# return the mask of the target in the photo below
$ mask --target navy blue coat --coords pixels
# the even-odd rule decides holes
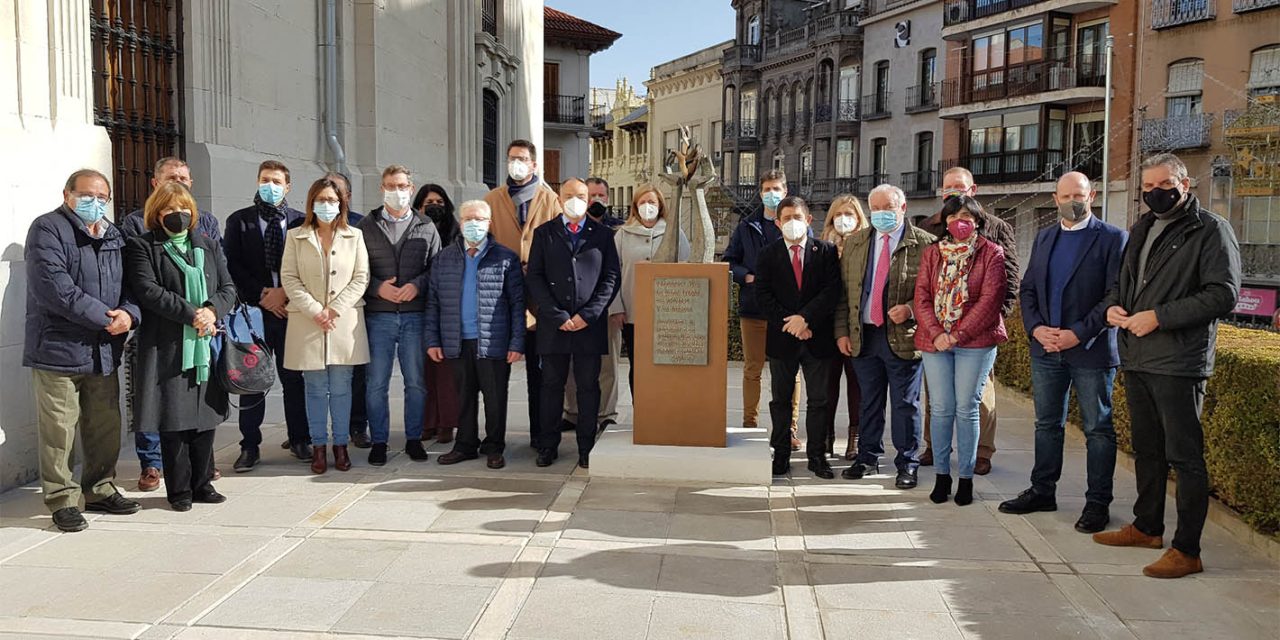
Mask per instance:
[[[491,234],[477,269],[477,299],[478,321],[477,358],[505,360],[509,352],[524,353],[525,324],[524,284],[519,255],[498,243]],[[425,338],[426,348],[442,348],[446,358],[455,359],[461,356],[462,288],[465,268],[463,239],[455,241],[435,257],[426,289]]]
[[[223,245],[228,269],[237,289],[240,300],[248,304],[257,305],[263,289],[277,287],[266,265],[261,222],[257,204],[234,212],[227,218]],[[282,203],[282,207],[286,217],[286,228],[300,223],[305,214]]]
[[[538,353],[545,354],[605,355],[608,351],[607,310],[619,287],[620,267],[613,232],[603,225],[585,216],[580,230],[576,250],[562,217],[556,217],[535,229],[530,250],[526,281],[526,287],[536,308]],[[561,331],[560,326],[578,314],[587,324],[587,328],[576,331]]]
[[[766,220],[762,211],[757,211],[743,218],[733,233],[729,245],[723,254],[722,259],[730,264],[732,277],[735,282],[740,285],[739,298],[739,316],[754,319],[765,319],[765,314],[757,302],[756,285],[746,283],[746,276],[755,274],[760,253],[764,247],[774,241],[782,238],[780,231],[772,220]]]
[[[1091,217],[1085,230],[1065,232],[1057,222],[1041,230],[1035,238],[1026,272],[1022,278],[1019,295],[1023,323],[1029,338],[1031,353],[1036,357],[1045,355],[1044,347],[1031,335],[1037,327],[1049,324],[1049,280],[1050,258],[1055,242],[1064,233],[1087,234],[1062,296],[1062,328],[1070,329],[1080,341],[1080,345],[1061,353],[1068,365],[1076,367],[1098,369],[1119,366],[1116,330],[1107,326],[1105,295],[1117,280],[1128,235],[1124,230]]]
[[[108,310],[121,309],[131,315],[135,327],[140,321],[140,309],[130,300],[125,283],[123,261],[124,238],[118,227],[109,223],[101,239],[93,238],[75,213],[64,205],[35,219],[29,229],[24,252],[27,277],[27,288],[23,366],[70,375],[112,374],[119,365],[127,333],[112,336],[104,329],[109,323]]]
[[[220,223],[214,215],[206,211],[198,211],[197,231],[214,242],[220,252],[222,249],[222,236],[220,232]],[[142,236],[148,232],[145,226],[145,217],[144,210],[140,209],[128,214],[119,226],[126,239]]]

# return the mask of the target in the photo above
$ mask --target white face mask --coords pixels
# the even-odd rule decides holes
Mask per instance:
[[[587,211],[588,205],[585,201],[575,197],[569,199],[563,204],[565,215],[569,218],[576,221],[582,218]]]
[[[518,182],[525,180],[530,174],[530,168],[529,164],[521,160],[510,160],[508,166],[508,173],[510,178]]]
[[[411,195],[410,191],[401,191],[396,188],[391,190],[384,190],[384,205],[388,208],[394,211],[401,212],[405,211],[410,205]]]
[[[852,232],[855,230],[856,224],[854,217],[847,215],[839,215],[834,218],[833,224],[837,233],[844,235]]]
[[[796,242],[806,237],[809,227],[803,220],[793,219],[783,223],[781,230],[784,238],[792,242]]]
[[[650,222],[656,220],[659,214],[659,209],[658,205],[651,203],[643,203],[638,206],[638,212],[640,217],[643,221]]]

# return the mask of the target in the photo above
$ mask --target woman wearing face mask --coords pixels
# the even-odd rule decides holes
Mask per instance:
[[[941,213],[948,229],[939,241],[925,249],[916,283],[914,309],[918,325],[913,341],[922,354],[925,373],[929,381],[929,400],[932,417],[931,445],[937,476],[930,498],[935,503],[945,502],[951,494],[950,456],[953,430],[956,438],[959,481],[955,493],[955,504],[966,505],[972,502],[972,485],[979,432],[979,402],[990,370],[995,361],[997,345],[1007,341],[1001,310],[1007,288],[1003,251],[999,245],[979,235],[987,216],[976,199],[963,195],[948,198]]]
[[[313,447],[311,470],[318,475],[327,471],[327,446],[332,439],[335,469],[346,472],[351,466],[348,450],[353,366],[369,363],[368,338],[364,324],[363,299],[369,280],[368,255],[361,231],[347,224],[347,204],[333,180],[319,179],[308,190],[305,219],[300,227],[289,231],[282,260],[281,280],[288,297],[289,320],[286,332],[285,368],[304,372],[308,424]],[[330,417],[334,428],[330,436]]]
[[[231,311],[238,297],[221,250],[216,243],[197,231],[198,208],[188,189],[180,183],[171,182],[158,186],[143,206],[146,233],[129,240],[125,250],[126,277],[143,316],[134,339],[137,345],[132,364],[131,429],[159,432],[167,497],[174,511],[189,511],[194,503],[220,503],[226,500],[211,484],[214,428],[228,418],[228,395],[212,377],[216,364],[212,359],[210,344],[217,321]]]
[[[458,396],[452,368],[448,363],[438,362],[428,358],[426,362],[425,384],[428,390],[424,420],[423,441],[437,438],[440,443],[452,443],[454,432],[459,423],[459,411]],[[426,184],[419,189],[413,200],[413,208],[419,211],[436,225],[442,248],[446,249],[457,242],[461,234],[453,203],[444,188],[436,184]]]
[[[427,184],[419,188],[413,200],[413,208],[422,213],[435,224],[443,247],[448,247],[458,240],[460,227],[455,215],[455,207],[447,192],[442,186],[435,184]]]
[[[830,366],[827,390],[829,409],[827,413],[827,454],[833,455],[835,439],[835,425],[840,393],[840,381],[843,374],[846,379],[846,399],[849,414],[847,446],[843,456],[845,460],[854,460],[857,452],[858,415],[861,395],[851,358],[838,353]],[[835,245],[838,256],[842,256],[846,239],[859,231],[868,227],[867,218],[856,196],[842,193],[833,199],[824,222],[821,239]]]
[[[614,238],[621,266],[621,278],[618,294],[610,305],[610,316],[611,330],[622,330],[623,352],[632,364],[627,378],[634,398],[634,365],[632,361],[634,350],[633,298],[635,271],[636,265],[652,260],[667,231],[665,199],[655,185],[647,184],[637,187],[627,220],[616,232]],[[692,250],[686,237],[680,232],[678,255],[680,260],[686,260]]]

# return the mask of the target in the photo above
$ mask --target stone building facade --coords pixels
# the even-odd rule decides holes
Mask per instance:
[[[544,136],[541,167],[545,181],[554,186],[571,177],[586,177],[589,164],[589,150],[592,127],[589,110],[590,76],[590,56],[609,47],[621,34],[551,7],[546,7],[544,28],[545,48],[543,66],[543,122]]]
[[[645,98],[637,95],[634,88],[626,78],[619,78],[614,90],[596,92],[607,102],[594,110],[598,114],[592,136],[590,175],[605,179],[609,185],[610,204],[617,213],[629,206],[635,187],[656,179],[650,164],[650,108]]]

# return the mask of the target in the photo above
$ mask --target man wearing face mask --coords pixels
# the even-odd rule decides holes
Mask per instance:
[[[286,165],[274,160],[266,160],[259,165],[253,205],[233,213],[227,218],[224,245],[228,269],[236,286],[240,301],[259,307],[262,311],[264,338],[274,353],[278,378],[282,385],[285,416],[291,454],[300,461],[310,462],[312,458],[305,401],[305,390],[301,372],[283,368],[288,299],[281,285],[280,274],[287,227],[302,223],[303,213],[289,206],[286,197],[291,187],[290,173]],[[261,425],[265,416],[265,398],[250,394],[241,398],[242,408],[239,412],[241,453],[233,467],[236,472],[249,472],[259,463],[262,437]]]
[[[1213,371],[1218,320],[1233,311],[1239,294],[1241,275],[1240,249],[1229,222],[1201,207],[1191,189],[1186,167],[1176,155],[1159,153],[1141,164],[1143,200],[1150,210],[1132,228],[1117,282],[1105,298],[1106,322],[1119,329],[1119,349],[1131,425],[1138,495],[1134,508],[1135,520],[1119,530],[1094,534],[1094,541],[1104,545],[1162,548],[1166,483],[1170,467],[1176,472],[1177,527],[1170,549],[1157,561],[1143,569],[1145,576],[1175,578],[1202,571],[1200,539],[1207,513],[1209,493],[1201,420],[1206,381]]]
[[[576,429],[580,468],[589,468],[589,454],[595,440],[600,398],[600,360],[608,351],[608,307],[617,292],[620,268],[612,231],[586,216],[588,191],[584,181],[573,177],[561,185],[562,217],[537,228],[530,252],[526,288],[537,309],[537,320],[542,329],[537,332],[538,351],[543,367],[541,409],[543,413],[535,439],[538,467],[550,466],[557,458],[561,435],[560,427],[565,385],[571,367],[576,381],[579,415]]]
[[[841,477],[855,480],[879,471],[879,457],[884,453],[882,440],[885,423],[886,389],[892,408],[892,436],[895,452],[896,488],[909,489],[917,486],[918,456],[921,433],[920,394],[922,377],[921,354],[914,344],[916,326],[912,306],[917,275],[923,250],[937,238],[911,225],[905,218],[907,199],[899,187],[880,184],[868,195],[871,227],[852,235],[841,258],[844,285],[835,318],[835,333],[839,350],[852,358],[861,396],[857,458]]]
[[[509,143],[507,150],[508,181],[484,195],[484,201],[490,206],[492,216],[490,229],[495,241],[517,253],[526,269],[530,258],[530,249],[536,228],[560,216],[562,210],[559,198],[537,175],[536,146],[528,140],[517,139]],[[526,285],[526,376],[531,436],[537,432],[541,418],[542,368],[538,350],[536,310]],[[556,331],[556,327],[547,327],[548,331]]]
[[[1007,317],[1018,304],[1019,267],[1015,233],[1011,225],[998,217],[984,212],[984,223],[979,226],[981,235],[1001,246],[1003,250],[1006,276],[1006,296],[1001,313]],[[996,450],[995,445],[997,416],[994,378],[990,377],[984,387],[979,409],[981,425],[975,474],[985,475],[991,471],[991,460]],[[943,199],[964,195],[976,197],[978,188],[970,171],[962,167],[953,167],[944,172],[942,184]],[[940,211],[921,223],[920,228],[941,239],[946,233],[946,220]],[[931,442],[929,421],[927,414],[924,424],[924,440],[927,448],[920,458],[921,465],[928,466],[933,464],[932,450],[927,445]]]
[[[1127,233],[1092,216],[1090,210],[1096,194],[1087,175],[1071,171],[1059,179],[1054,196],[1060,221],[1042,230],[1035,239],[1027,271],[1022,278],[1019,296],[1023,323],[1030,340],[1032,377],[1036,420],[1035,461],[1031,475],[1032,487],[1000,505],[1000,512],[1018,514],[1057,510],[1055,493],[1063,462],[1063,433],[1070,392],[1074,388],[1086,438],[1088,488],[1083,512],[1074,528],[1083,533],[1101,532],[1108,523],[1116,454],[1116,444],[1111,401],[1115,369],[1119,364],[1115,331],[1106,324],[1104,295],[1118,275]]]
[[[769,363],[772,385],[769,407],[772,424],[770,443],[773,450],[772,474],[783,475],[790,470],[792,407],[797,395],[795,380],[798,373],[803,372],[807,388],[806,424],[808,469],[821,479],[832,479],[834,474],[826,458],[825,438],[826,392],[829,368],[836,354],[833,319],[840,292],[839,259],[834,245],[811,237],[812,216],[804,199],[790,196],[778,203],[776,225],[783,237],[764,247],[759,256],[755,271],[756,296],[768,326],[765,349]]]
[[[398,359],[404,385],[404,408],[405,452],[413,461],[427,460],[427,454],[421,442],[427,391],[425,384],[425,355],[422,349],[424,296],[432,260],[442,248],[435,224],[410,206],[414,191],[410,169],[394,164],[383,169],[381,181],[383,205],[366,216],[356,225],[363,235],[369,258],[370,279],[365,298],[365,320],[370,350],[370,360],[366,370],[365,406],[368,416],[371,440],[369,463],[374,466],[386,465],[390,431],[389,388],[393,364]]]
[[[121,439],[118,370],[127,332],[139,323],[141,312],[126,294],[123,260],[124,239],[118,228],[105,218],[112,193],[106,176],[96,170],[83,169],[72,173],[65,183],[60,207],[35,219],[29,228],[24,251],[27,286],[23,365],[32,369],[36,404],[41,488],[55,525],[62,531],[80,531],[89,526],[78,506],[83,496],[86,511],[126,514],[138,512],[139,504],[122,496],[113,482]],[[72,451],[79,431],[82,468],[80,483],[74,479]]]

